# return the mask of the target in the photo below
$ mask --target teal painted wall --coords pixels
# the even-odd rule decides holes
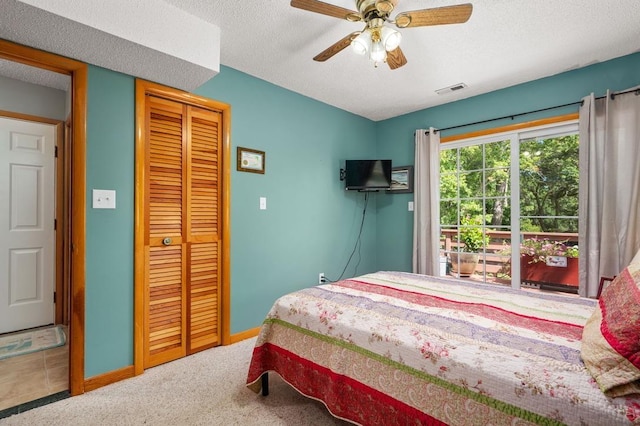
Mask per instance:
[[[90,66],[88,77],[87,155],[86,164],[87,196],[86,238],[85,377],[90,377],[133,364],[133,277],[134,243],[134,153],[135,81],[133,77]],[[92,209],[92,189],[105,189],[116,190],[116,209]]]
[[[623,90],[640,84],[640,53],[627,56],[470,98],[419,111],[377,123],[377,156],[393,159],[394,165],[410,165],[414,163],[414,129],[431,127],[442,128],[469,123],[576,102],[593,92],[597,95],[603,95],[607,90]],[[407,202],[413,200],[413,194],[397,194],[379,198],[377,206],[378,269],[410,271],[412,266],[412,245],[413,213],[407,211]],[[464,133],[487,128],[491,128],[553,116],[577,112],[578,105],[534,114],[482,124],[444,132],[441,136]]]
[[[334,279],[338,278],[355,243],[362,213],[364,194],[344,191],[344,183],[339,181],[339,170],[346,159],[375,157],[376,141],[374,122],[302,96],[229,68],[222,66],[221,73],[198,89],[195,93],[232,105],[231,134],[232,155],[231,194],[231,333],[237,333],[260,325],[276,297],[291,291],[316,284],[319,271]],[[376,198],[380,195],[372,195],[369,201],[360,253],[361,261],[356,273],[370,272],[376,270]],[[238,146],[266,151],[266,173],[262,175],[236,171],[236,150]],[[260,196],[267,197],[267,210],[258,210]],[[357,254],[345,276],[354,276]]]
[[[200,88],[196,93],[232,105],[231,212],[231,332],[235,333],[259,326],[276,298],[291,291],[316,284],[319,271],[331,278],[339,276],[355,243],[362,215],[364,194],[343,191],[344,185],[339,180],[339,170],[345,159],[374,157],[376,147],[375,123],[371,121],[291,92],[223,66],[220,74]],[[133,365],[133,321],[135,81],[132,77],[92,66],[89,70],[87,137],[87,253],[86,276],[85,376],[89,377]],[[376,195],[371,195],[362,238],[358,274],[376,270]],[[235,171],[237,145],[266,151],[266,173],[262,175]],[[113,210],[91,209],[91,189],[113,189],[117,191],[117,208]],[[259,211],[258,206],[260,196],[267,197],[267,210]],[[358,253],[344,276],[354,276]]]

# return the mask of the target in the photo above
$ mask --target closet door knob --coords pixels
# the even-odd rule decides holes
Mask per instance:
[[[167,237],[163,239],[162,243],[166,246],[170,245],[172,243],[172,239],[168,237]]]

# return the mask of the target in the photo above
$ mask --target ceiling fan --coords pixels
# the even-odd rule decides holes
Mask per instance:
[[[354,32],[346,36],[313,58],[316,61],[324,62],[351,44],[356,53],[369,56],[376,67],[379,63],[386,62],[391,69],[396,69],[408,63],[399,45],[401,40],[401,34],[384,23],[394,24],[399,28],[405,28],[460,23],[467,22],[472,12],[472,4],[466,4],[403,12],[396,15],[394,20],[390,18],[390,14],[395,8],[399,0],[355,0],[358,12],[316,0],[291,0],[291,6],[309,11],[342,19],[352,22],[365,22],[364,30]]]

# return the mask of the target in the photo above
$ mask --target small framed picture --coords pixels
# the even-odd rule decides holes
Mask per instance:
[[[237,170],[239,171],[263,174],[265,173],[265,153],[266,152],[247,148],[237,147]]]
[[[391,174],[391,185],[388,191],[392,193],[413,193],[413,166],[403,166],[399,167],[393,167]]]

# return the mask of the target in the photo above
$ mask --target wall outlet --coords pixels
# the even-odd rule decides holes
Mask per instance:
[[[318,284],[322,284],[326,282],[325,279],[325,274],[323,273],[319,273],[318,278]]]

